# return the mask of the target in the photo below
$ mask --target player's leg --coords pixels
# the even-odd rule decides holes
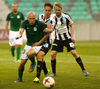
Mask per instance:
[[[47,43],[43,45],[40,51],[42,51],[41,55],[42,53],[43,56],[42,57],[43,59],[42,58],[43,62],[42,60],[43,64],[43,67],[42,68],[44,72],[45,76],[46,76],[50,73],[50,69],[49,71],[46,66],[46,62],[44,60],[43,61],[45,55],[47,54],[51,47],[51,46],[52,45]]]
[[[21,45],[17,45],[17,51],[16,49],[17,57],[17,62],[20,62],[20,57]]]
[[[35,60],[35,56],[34,55],[30,58],[29,58],[31,62],[30,68],[29,68],[28,72],[30,72],[30,73],[34,71],[35,65],[36,64]]]
[[[57,76],[56,73],[56,58],[57,52],[63,52],[63,45],[61,41],[54,40],[53,46],[52,47],[51,58],[51,62],[52,72],[49,76],[49,77],[56,76]]]
[[[28,58],[34,57],[32,56],[35,55],[36,53],[36,51],[32,48],[28,50],[27,54]]]
[[[76,60],[77,64],[78,63],[82,70],[85,76],[88,76],[89,74],[85,69],[83,63],[81,59],[77,53],[75,49],[73,50],[71,50],[71,54],[73,55]]]
[[[89,74],[85,69],[83,63],[81,59],[77,53],[75,49],[75,46],[71,39],[70,39],[66,41],[65,40],[64,44],[67,48],[67,52],[71,52],[71,53],[74,57],[75,58],[77,63],[78,63],[82,70],[84,74],[85,74],[85,76],[89,75]],[[86,73],[86,75],[84,72],[85,70]]]
[[[15,39],[17,47],[16,51],[17,55],[16,57],[17,57],[16,61],[19,62],[20,62],[20,58],[21,46],[23,43],[23,42],[22,38],[18,38],[20,39]],[[16,38],[18,33],[19,32],[16,32]]]
[[[15,46],[11,46],[11,53],[14,60],[15,60],[15,52],[14,54],[15,50]]]
[[[44,74],[46,77],[49,73],[50,75],[50,70],[48,70],[46,66],[46,63],[43,59],[42,63],[43,61],[43,67],[42,68],[44,72]]]
[[[37,83],[39,82],[40,75],[43,65],[42,59],[44,58],[45,53],[42,51],[40,51],[38,52],[36,58],[37,56],[37,70],[36,77],[33,81]]]
[[[25,46],[22,53],[21,57],[21,61],[18,69],[18,79],[14,82],[21,82],[22,80],[23,73],[24,69],[24,66],[28,59],[27,55],[27,51],[31,48],[31,46],[25,45]]]
[[[28,50],[27,55],[28,58],[32,60],[31,61],[33,60],[34,62],[34,57],[33,56],[37,54],[41,48],[43,46],[34,46],[36,47],[32,47],[32,48]],[[33,71],[35,66],[34,64],[30,66],[33,66]],[[31,72],[32,72],[32,68],[31,70],[28,71]]]
[[[49,76],[49,77],[56,76],[57,76],[56,73],[56,59],[57,51],[54,51],[54,49],[51,53],[51,62],[52,72]]]
[[[11,31],[10,29],[9,34],[9,44],[11,47],[11,53],[14,60],[15,60],[15,46],[16,44],[15,39],[15,35],[14,31]]]
[[[18,70],[18,79],[14,81],[17,82],[21,82],[22,80],[22,78],[24,70],[24,66],[26,63],[28,59],[21,59],[21,60]]]

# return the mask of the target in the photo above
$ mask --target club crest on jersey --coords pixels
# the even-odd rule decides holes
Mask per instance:
[[[18,14],[17,16],[18,20],[20,17]]]
[[[37,31],[37,28],[35,27],[32,29],[35,31]]]

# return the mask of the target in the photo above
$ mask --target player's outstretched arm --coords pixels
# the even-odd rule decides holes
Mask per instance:
[[[52,24],[48,22],[49,23],[45,23],[47,26],[47,28],[52,29],[53,24],[52,26]]]
[[[40,41],[33,44],[32,47],[34,46],[38,46],[44,42],[48,37],[49,37],[50,33],[54,30],[50,29],[47,28],[43,30],[48,33],[40,40]]]
[[[22,27],[19,31],[18,37],[15,38],[17,39],[21,38],[24,31],[24,29]]]
[[[49,33],[50,33],[54,30],[50,29],[47,28],[42,31]]]

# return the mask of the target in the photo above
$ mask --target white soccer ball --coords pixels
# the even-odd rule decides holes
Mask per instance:
[[[43,83],[44,87],[48,88],[52,88],[55,84],[55,80],[51,77],[46,77],[45,79],[44,77]]]

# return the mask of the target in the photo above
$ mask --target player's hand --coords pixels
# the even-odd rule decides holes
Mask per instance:
[[[16,39],[18,39],[22,37],[23,36],[20,36],[16,37]]]
[[[41,45],[38,43],[40,42],[37,42],[33,44],[32,47]]]
[[[49,33],[50,33],[54,30],[50,29],[47,28],[42,31]]]
[[[8,35],[9,34],[5,33],[5,37],[8,38]]]
[[[53,24],[52,26],[52,24],[48,22],[47,24],[46,22],[47,28],[52,29]]]
[[[71,38],[72,42],[75,43],[75,39],[73,38]]]
[[[44,23],[46,22],[42,21],[40,21]]]

